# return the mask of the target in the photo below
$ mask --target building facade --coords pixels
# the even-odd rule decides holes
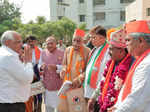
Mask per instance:
[[[116,27],[119,26],[125,22],[125,7],[135,0],[50,0],[50,20],[54,21],[60,19],[64,16],[69,18],[75,22],[79,24],[84,22],[87,24],[87,28],[89,29],[96,25],[101,25],[105,27],[106,28]]]
[[[135,20],[144,20],[142,19],[146,20],[150,20],[150,0],[137,0],[135,1],[126,7],[126,22],[132,21]]]

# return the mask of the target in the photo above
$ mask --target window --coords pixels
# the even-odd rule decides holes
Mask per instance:
[[[95,21],[100,20],[105,20],[105,12],[96,12],[95,14],[94,12]]]
[[[93,0],[93,4],[96,5],[105,5],[105,0]]]
[[[58,0],[58,2],[63,2],[63,0]]]
[[[58,16],[58,18],[60,21],[63,17],[64,16]]]
[[[85,15],[79,15],[79,18],[80,22],[85,22]]]
[[[120,0],[120,3],[130,3],[136,0]]]
[[[150,16],[150,8],[147,8],[146,11],[147,16]]]
[[[79,3],[84,3],[84,0],[79,0]]]
[[[120,21],[125,21],[125,11],[120,11]]]

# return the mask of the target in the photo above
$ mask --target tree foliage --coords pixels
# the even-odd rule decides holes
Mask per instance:
[[[68,42],[69,45],[71,42],[73,33],[76,27],[76,24],[69,19],[67,18],[62,18],[61,20],[55,21],[43,21],[43,19],[41,23],[41,21],[36,21],[36,22],[35,24],[32,20],[32,23],[24,24],[16,30],[21,33],[24,38],[26,38],[27,35],[33,35],[37,37],[41,42],[45,41],[46,38],[52,35],[56,37],[57,40],[61,39]],[[36,20],[39,20],[39,18],[43,18],[45,17],[40,17],[38,16]]]
[[[16,5],[13,3],[9,3],[9,1],[7,0],[0,0],[0,23],[1,23],[6,20],[12,20],[12,19],[17,17],[18,18],[19,16],[19,19],[21,15],[20,11],[20,7]]]
[[[52,35],[54,35],[55,36],[57,40],[61,39],[68,43],[70,46],[72,38],[74,31],[77,27],[77,26],[76,23],[75,23],[69,19],[65,17],[60,20],[56,21],[47,21],[45,17],[41,16],[39,16],[36,18],[36,22],[32,21],[32,20],[26,24],[23,24],[20,17],[21,13],[20,12],[20,8],[16,5],[13,3],[9,3],[8,0],[0,0],[0,35],[7,30],[14,30],[18,32],[22,35],[23,38],[25,38],[29,35],[33,35],[36,36],[41,43],[48,37]],[[86,28],[86,24],[81,24],[83,25],[79,25],[78,28],[85,30]]]

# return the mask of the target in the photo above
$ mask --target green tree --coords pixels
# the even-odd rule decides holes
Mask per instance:
[[[36,21],[38,24],[44,24],[46,22],[46,18],[43,16],[37,16]]]
[[[86,23],[81,23],[83,24],[79,24],[78,27],[80,29],[81,29],[85,31],[87,30],[86,27],[87,26]]]
[[[7,0],[0,0],[0,23],[1,23],[6,20],[12,20],[14,18],[19,17],[20,19],[21,16],[20,7],[16,5],[13,3],[9,3],[9,1]]]

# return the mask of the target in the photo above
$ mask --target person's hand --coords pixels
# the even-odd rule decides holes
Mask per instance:
[[[40,70],[40,76],[43,76],[44,72],[44,69],[46,69],[46,64],[45,63],[41,65]]]
[[[92,98],[91,99],[90,98],[88,102],[88,106],[87,109],[88,107],[88,112],[94,112],[94,106],[96,102],[96,100]]]
[[[108,108],[107,111],[108,112],[115,112],[116,108],[116,107],[113,106],[113,107]]]
[[[30,45],[29,47],[28,45],[24,47],[24,61],[25,63],[32,62],[32,48],[31,50]]]
[[[60,72],[60,78],[63,79],[64,79],[66,72],[67,71],[63,70]]]
[[[54,64],[48,64],[48,70],[52,71],[56,71],[57,70],[57,66]]]
[[[72,82],[72,88],[77,88],[81,86],[81,84],[79,80],[79,77],[75,78]]]

